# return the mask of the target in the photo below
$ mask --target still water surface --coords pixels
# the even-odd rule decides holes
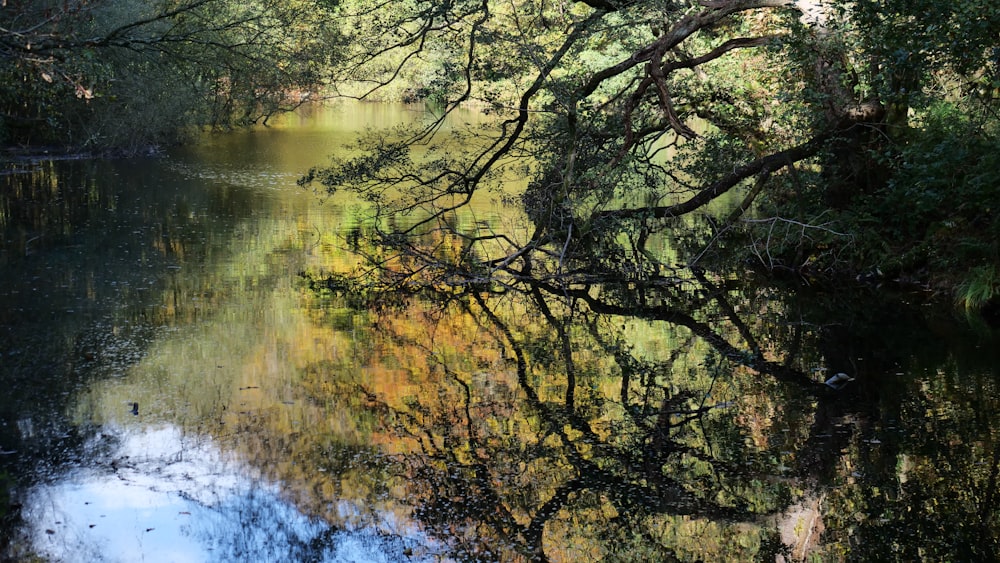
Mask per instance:
[[[364,206],[344,196],[322,198],[295,185],[300,175],[369,127],[383,128],[420,116],[419,107],[356,105],[297,115],[272,128],[207,137],[201,144],[153,158],[113,161],[61,161],[22,166],[0,177],[0,505],[4,556],[59,561],[555,561],[768,560],[976,560],[996,554],[999,407],[997,337],[988,327],[973,328],[947,308],[923,306],[919,295],[887,296],[870,290],[798,291],[749,286],[729,278],[690,278],[687,293],[623,298],[634,286],[601,288],[581,297],[545,295],[545,288],[462,302],[415,298],[373,305],[310,286],[299,273],[347,271],[359,263],[350,252],[366,222]],[[521,217],[493,200],[474,205],[472,223],[509,230]],[[840,371],[854,379],[836,392],[821,383]],[[737,361],[751,352],[767,359],[767,364]]]

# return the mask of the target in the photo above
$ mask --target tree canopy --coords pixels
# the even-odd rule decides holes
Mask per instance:
[[[359,143],[362,156],[311,171],[303,181],[358,191],[377,204],[381,216],[403,213],[422,218],[384,240],[395,245],[434,226],[449,229],[447,218],[476,197],[514,174],[527,178],[528,186],[517,198],[536,228],[529,238],[514,241],[494,232],[452,232],[483,268],[530,267],[529,254],[555,256],[561,272],[574,271],[569,258],[576,256],[582,272],[598,247],[642,254],[649,235],[668,230],[688,245],[681,260],[689,264],[705,259],[736,235],[748,241],[756,264],[766,269],[816,273],[914,272],[933,261],[933,246],[965,240],[942,241],[937,227],[957,218],[969,225],[989,220],[961,207],[942,208],[930,202],[921,214],[907,208],[938,189],[912,188],[912,174],[921,166],[922,184],[945,183],[964,197],[982,198],[982,170],[969,178],[931,169],[915,161],[949,148],[942,139],[963,147],[955,157],[978,160],[995,146],[998,61],[995,39],[1000,22],[996,9],[984,2],[933,3],[916,0],[828,2],[802,0],[596,1],[584,2],[349,2],[342,9],[352,43],[341,79],[355,85],[350,94],[373,98],[402,80],[407,94],[437,101],[441,112],[422,130],[404,131]],[[494,128],[464,132],[463,152],[443,148],[434,138],[449,112],[465,104],[476,104],[497,118]],[[969,254],[969,264],[996,263],[996,245]],[[620,234],[633,233],[634,249],[622,249]],[[677,235],[682,220],[690,236]],[[895,229],[864,229],[875,224]]]
[[[189,125],[227,126],[254,123],[311,99],[328,80],[328,71],[339,40],[329,22],[331,4],[322,0],[243,2],[228,0],[143,0],[129,3],[109,0],[74,0],[69,2],[33,1],[4,3],[0,11],[0,142],[9,145],[57,145],[79,150],[138,149],[176,135]]]

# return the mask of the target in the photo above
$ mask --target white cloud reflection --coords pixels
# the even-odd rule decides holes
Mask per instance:
[[[418,561],[427,552],[428,538],[411,527],[393,521],[388,534],[383,524],[377,528],[331,529],[325,521],[308,517],[280,497],[277,486],[265,482],[242,463],[227,458],[208,438],[185,436],[176,427],[168,426],[150,429],[118,430],[119,445],[100,467],[75,471],[55,481],[37,486],[28,493],[23,512],[35,553],[52,561],[75,562],[157,562],[276,561],[371,562]],[[351,509],[341,504],[339,510]]]

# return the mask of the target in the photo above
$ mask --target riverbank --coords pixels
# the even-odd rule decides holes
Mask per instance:
[[[48,161],[84,160],[95,159],[113,159],[130,158],[140,156],[155,156],[163,153],[163,148],[158,145],[147,145],[128,149],[120,148],[93,150],[81,150],[70,147],[46,146],[32,146],[0,147],[0,174],[16,173],[22,171],[20,167],[37,164]]]

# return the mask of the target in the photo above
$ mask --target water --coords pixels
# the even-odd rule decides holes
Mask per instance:
[[[921,296],[855,289],[808,291],[756,286],[737,279],[687,280],[681,289],[610,284],[571,295],[531,281],[512,283],[503,295],[445,292],[378,301],[312,288],[301,274],[346,271],[360,263],[348,251],[367,222],[364,206],[346,196],[320,197],[295,185],[297,178],[368,127],[384,128],[420,115],[415,107],[360,105],[299,115],[269,129],[210,136],[197,146],[136,160],[44,162],[0,178],[0,467],[3,554],[10,559],[97,561],[744,560],[970,560],[987,558],[997,545],[998,404],[996,335],[987,327],[972,328],[948,308],[923,306]],[[490,199],[477,202],[475,224],[508,229],[523,218]],[[840,371],[854,379],[836,392],[821,383]]]

